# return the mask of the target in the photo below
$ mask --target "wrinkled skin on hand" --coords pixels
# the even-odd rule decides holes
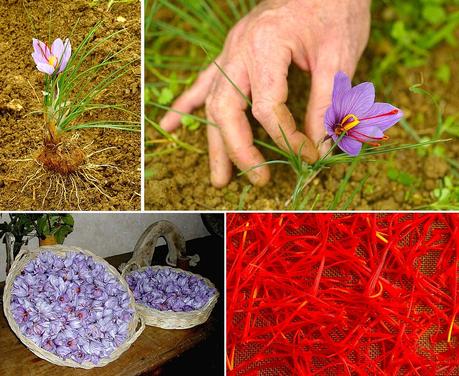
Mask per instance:
[[[334,76],[340,69],[352,77],[368,40],[370,25],[370,0],[267,0],[261,3],[235,25],[228,35],[222,52],[216,60],[219,65],[244,94],[252,98],[253,114],[277,145],[287,151],[287,146],[278,125],[280,125],[295,153],[300,150],[305,161],[313,163],[330,145],[320,143],[325,135],[324,114],[330,103]],[[218,124],[219,128],[212,126],[207,127],[209,147],[209,155],[212,184],[218,188],[228,184],[232,175],[232,161],[240,170],[246,170],[265,161],[261,153],[253,144],[253,136],[245,112],[248,104],[214,64],[211,65],[200,74],[193,86],[176,100],[172,107],[178,111],[189,112],[205,103],[208,120]],[[305,133],[298,131],[293,118],[285,103],[288,95],[287,76],[289,67],[292,62],[312,75],[311,87],[305,120]],[[261,186],[269,181],[270,175],[268,166],[262,166],[248,172],[248,177],[253,184]],[[161,126],[169,132],[180,125],[180,114],[169,112],[161,121]]]

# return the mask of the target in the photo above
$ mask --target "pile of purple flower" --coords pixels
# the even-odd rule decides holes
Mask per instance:
[[[127,339],[129,323],[135,311],[130,307],[130,296],[114,275],[110,273],[104,265],[94,262],[93,258],[81,253],[69,253],[62,257],[50,252],[42,252],[38,257],[28,263],[22,272],[14,280],[11,295],[11,308],[13,316],[23,334],[41,348],[50,352],[65,360],[71,359],[79,363],[86,361],[98,364],[101,359],[109,357],[112,352]]]
[[[132,291],[137,302],[157,310],[164,311],[187,312],[193,311],[202,308],[216,293],[216,289],[208,286],[202,278],[168,268],[156,269],[148,268],[141,271],[135,271],[129,274],[126,279]]]

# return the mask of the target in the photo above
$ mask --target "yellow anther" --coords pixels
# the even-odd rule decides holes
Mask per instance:
[[[246,222],[245,228],[247,229],[243,232],[242,243],[242,247],[244,247],[246,239],[247,234],[247,230],[249,226],[249,222]]]
[[[382,233],[378,232],[376,232],[376,237],[377,237],[381,240],[386,243],[388,243],[388,240],[384,237]]]
[[[360,122],[360,121],[356,115],[352,114],[347,114],[343,119],[340,124],[343,130],[347,131],[358,125]]]
[[[448,332],[447,341],[447,343],[451,343],[452,341],[452,334],[454,326],[457,313],[456,312],[453,316]]]
[[[58,59],[57,58],[56,56],[52,55],[48,58],[48,62],[51,66],[55,67],[56,64]]]

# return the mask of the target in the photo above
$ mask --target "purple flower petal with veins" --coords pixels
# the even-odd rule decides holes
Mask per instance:
[[[341,150],[352,156],[357,156],[360,152],[363,142],[378,147],[378,142],[388,138],[383,134],[386,130],[396,124],[403,116],[403,112],[399,109],[387,103],[374,103],[375,93],[373,84],[368,82],[362,83],[352,88],[350,78],[343,72],[338,72],[335,76],[332,98],[332,102],[325,115],[325,126],[328,136],[332,138],[337,143]]]

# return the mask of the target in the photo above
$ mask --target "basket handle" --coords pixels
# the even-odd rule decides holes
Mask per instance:
[[[129,262],[123,265],[122,264],[120,268],[121,270],[121,275],[124,279],[127,273],[133,270],[132,267],[135,266],[136,266],[136,270],[137,269],[141,267],[136,261],[132,261],[132,258]]]
[[[122,269],[123,273],[129,267],[135,264],[140,267],[145,266],[150,266],[151,264],[155,249],[159,238],[162,237],[166,240],[168,247],[168,254],[165,261],[170,265],[176,266],[178,258],[185,258],[186,254],[186,250],[185,239],[176,225],[169,221],[163,220],[156,222],[151,225],[144,231],[135,245],[132,257]]]
[[[14,236],[11,232],[7,232],[5,235],[4,241],[6,245],[6,274],[8,274],[14,260],[14,246],[15,240]]]
[[[136,328],[136,330],[132,338],[132,342],[135,342],[142,332],[144,331],[145,327],[145,320],[142,315],[138,315],[138,319],[137,326],[140,322],[140,327]]]

